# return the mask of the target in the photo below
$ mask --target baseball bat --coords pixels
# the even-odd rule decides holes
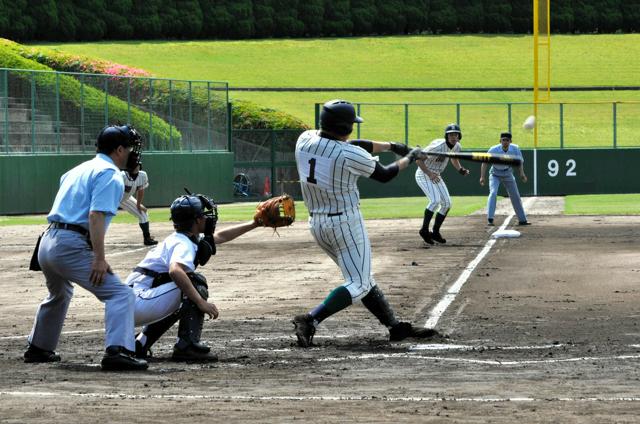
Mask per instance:
[[[432,156],[444,156],[457,159],[496,164],[502,164],[518,166],[522,163],[522,159],[516,156],[504,154],[495,154],[479,152],[423,152],[427,155]]]

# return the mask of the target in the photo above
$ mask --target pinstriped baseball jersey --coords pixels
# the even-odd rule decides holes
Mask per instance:
[[[314,129],[303,133],[298,139],[295,152],[298,171],[305,205],[311,213],[347,213],[359,209],[359,191],[357,185],[357,181],[360,176],[369,177],[375,170],[377,159],[363,149],[345,142],[320,137]]]
[[[459,141],[451,150],[448,146],[444,138],[434,140],[423,150],[430,152],[437,152],[441,153],[452,152],[461,152],[461,147]],[[449,157],[435,156],[431,156],[424,160],[426,167],[431,171],[439,174],[443,172],[447,165],[449,161]]]
[[[129,175],[126,171],[122,171],[121,170],[125,186],[125,191],[123,195],[123,200],[129,196],[134,196],[139,189],[146,189],[149,185],[148,177],[145,171],[140,170],[137,177],[133,181],[129,176]]]

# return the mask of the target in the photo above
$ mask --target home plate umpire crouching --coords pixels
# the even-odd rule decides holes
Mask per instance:
[[[120,169],[132,170],[141,162],[141,139],[135,129],[127,125],[105,127],[98,136],[96,157],[77,166],[63,175],[60,180],[60,186],[48,217],[49,225],[38,243],[30,269],[41,269],[45,276],[48,296],[38,307],[33,327],[28,339],[29,346],[23,357],[26,363],[55,362],[62,358],[54,351],[57,346],[74,289],[73,282],[94,294],[105,306],[105,338],[106,352],[101,362],[102,370],[147,370],[147,362],[132,357],[135,349],[134,328],[134,294],[111,269],[105,258],[104,238],[111,220],[116,213],[124,191],[124,185]]]
[[[389,331],[391,341],[398,341],[408,338],[426,338],[438,335],[435,330],[415,327],[410,323],[399,321],[380,288],[375,283],[372,272],[371,247],[359,206],[358,178],[362,176],[382,182],[388,182],[417,159],[422,158],[422,151],[418,148],[411,149],[404,144],[363,140],[348,140],[354,124],[364,122],[356,113],[352,104],[343,100],[334,100],[324,104],[320,114],[320,130],[305,131],[299,138],[296,144],[295,154],[304,202],[309,212],[309,228],[318,245],[340,268],[345,282],[331,292],[322,303],[308,313],[293,317],[298,344],[302,347],[308,347],[312,345],[316,328],[323,320],[356,302],[360,301]],[[391,150],[402,158],[387,166],[382,165],[370,154]]]

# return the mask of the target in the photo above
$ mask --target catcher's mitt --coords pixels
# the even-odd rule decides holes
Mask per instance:
[[[290,196],[284,193],[283,195],[271,198],[259,204],[256,209],[254,220],[258,225],[275,228],[291,225],[295,219],[295,208],[294,199]]]

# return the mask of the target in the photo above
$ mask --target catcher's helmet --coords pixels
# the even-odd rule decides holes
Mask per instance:
[[[455,123],[450,123],[445,129],[445,133],[444,137],[448,142],[447,135],[447,134],[452,133],[458,133],[459,135],[459,139],[462,139],[462,133],[459,125]]]
[[[197,195],[183,195],[174,200],[170,207],[171,219],[176,230],[181,231],[189,231],[197,218],[204,216],[211,221],[211,225],[215,226],[218,218],[217,207],[213,200],[203,195],[195,194]]]
[[[357,115],[353,104],[344,100],[331,100],[324,104],[320,112],[320,128],[340,136],[348,135],[352,132],[354,123],[362,123],[363,119]]]

